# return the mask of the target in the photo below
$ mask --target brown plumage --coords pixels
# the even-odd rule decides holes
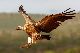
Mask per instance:
[[[31,46],[31,44],[36,43],[37,40],[47,39],[47,40],[50,40],[51,37],[49,37],[50,35],[41,35],[40,32],[46,32],[47,33],[51,32],[52,30],[56,29],[59,26],[59,24],[62,24],[60,22],[64,22],[65,20],[72,19],[72,17],[76,17],[74,16],[75,13],[73,13],[76,10],[68,11],[70,8],[66,10],[64,12],[57,14],[54,15],[52,14],[52,15],[48,15],[48,16],[46,16],[41,20],[40,21],[36,22],[35,21],[31,19],[31,17],[26,13],[26,11],[25,12],[22,5],[19,7],[19,11],[18,11],[24,18],[26,22],[23,27],[20,26],[17,27],[17,30],[22,30],[25,31],[30,36],[28,37],[28,44],[23,45],[22,47],[26,47],[27,45],[28,47]],[[59,21],[61,21],[59,22]],[[68,12],[67,11],[68,11]]]
[[[40,21],[39,20],[39,24],[35,27],[40,28],[38,29],[44,32],[47,32],[48,33],[55,29],[60,25],[58,24],[62,24],[60,22],[63,22],[66,20],[71,19],[72,19],[73,16],[74,18],[74,13],[71,14],[73,15],[67,15],[63,13],[59,13],[59,14],[52,15],[54,14],[47,16]],[[61,21],[59,22],[57,21]]]

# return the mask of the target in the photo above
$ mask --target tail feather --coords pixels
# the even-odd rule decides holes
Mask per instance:
[[[50,40],[51,36],[50,38],[50,35],[41,35],[41,39],[45,39]]]

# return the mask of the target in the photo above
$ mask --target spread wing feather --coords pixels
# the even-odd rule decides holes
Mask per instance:
[[[76,13],[72,13],[76,10],[74,10],[67,12],[65,11],[67,11],[71,8],[68,9],[61,13],[53,15],[54,14],[47,16],[45,16],[42,20],[38,22],[36,26],[39,30],[43,32],[48,32],[46,33],[50,32],[55,29],[60,25],[58,24],[62,24],[57,21],[59,21],[64,22],[65,20],[72,19],[72,17],[76,17],[73,15]]]
[[[27,24],[27,21],[28,23],[27,18],[29,18],[34,24],[35,22],[35,21],[31,19],[31,18],[26,12],[23,8],[22,4],[19,8],[19,11],[18,11],[24,18]]]

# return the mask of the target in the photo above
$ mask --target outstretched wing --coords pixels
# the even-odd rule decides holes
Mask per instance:
[[[72,13],[76,10],[74,10],[67,12],[70,8],[61,13],[53,15],[54,14],[47,16],[40,21],[36,23],[38,24],[36,26],[40,31],[44,32],[48,32],[46,33],[50,32],[54,29],[55,29],[60,25],[58,24],[62,24],[57,21],[59,21],[63,22],[68,19],[72,19],[72,17],[76,17],[73,15],[76,13]]]
[[[27,11],[24,11],[22,4],[19,8],[19,11],[18,11],[24,18],[27,24],[28,20],[30,20],[31,22],[35,22],[35,21],[31,19],[31,17],[25,12]]]

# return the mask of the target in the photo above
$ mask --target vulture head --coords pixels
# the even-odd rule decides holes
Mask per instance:
[[[23,30],[23,27],[22,26],[18,26],[16,29],[17,30]]]

